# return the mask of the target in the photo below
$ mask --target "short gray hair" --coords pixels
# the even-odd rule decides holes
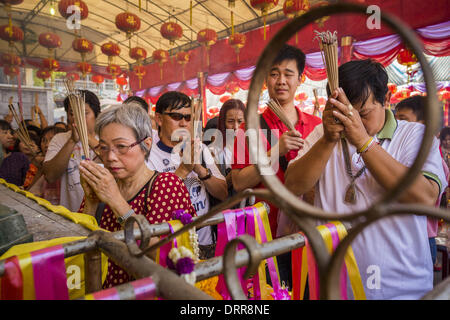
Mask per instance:
[[[145,138],[152,137],[152,127],[150,117],[141,106],[133,103],[126,103],[128,104],[114,105],[101,112],[96,120],[95,129],[96,134],[99,135],[102,130],[108,125],[112,123],[117,123],[132,129],[135,135],[136,141],[139,141]],[[139,145],[144,152],[146,161],[149,158],[150,150],[143,141]]]

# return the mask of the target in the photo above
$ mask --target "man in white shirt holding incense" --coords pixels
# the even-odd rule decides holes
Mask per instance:
[[[305,141],[304,147],[298,154],[297,158],[291,161],[286,172],[286,187],[297,195],[301,195],[315,187],[315,205],[328,212],[336,212],[343,214],[364,210],[376,202],[386,192],[390,192],[412,165],[417,155],[425,128],[423,124],[395,120],[393,113],[387,108],[390,98],[387,73],[381,64],[370,60],[361,60],[346,63],[339,67],[339,88],[332,93],[323,113],[323,124],[315,128]],[[356,237],[352,244],[367,299],[418,299],[433,288],[433,269],[428,242],[426,216],[403,215],[382,219],[372,224]],[[438,150],[439,144],[435,138],[432,148],[420,174],[414,182],[398,199],[399,203],[414,203],[433,206],[447,184]],[[341,139],[341,133],[345,133],[345,139]]]

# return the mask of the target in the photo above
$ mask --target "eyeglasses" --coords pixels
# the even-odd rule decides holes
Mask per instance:
[[[136,142],[129,145],[118,144],[111,147],[111,148],[108,146],[104,144],[100,144],[98,145],[94,148],[97,153],[101,156],[105,156],[108,155],[111,150],[117,155],[125,155],[130,149],[144,141],[144,140],[148,138],[146,137]]]
[[[173,112],[165,112],[162,114],[169,115],[173,120],[177,121],[181,121],[184,117],[185,120],[189,122],[191,119],[191,114],[184,114]]]

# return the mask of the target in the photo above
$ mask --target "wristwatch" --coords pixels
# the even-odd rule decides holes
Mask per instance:
[[[212,173],[210,169],[208,168],[206,168],[207,172],[207,175],[204,177],[199,177],[200,180],[203,181],[208,179],[212,177]]]
[[[124,216],[120,216],[117,218],[117,222],[121,225],[123,225],[128,218],[135,213],[133,209],[130,209],[130,210],[123,215]]]

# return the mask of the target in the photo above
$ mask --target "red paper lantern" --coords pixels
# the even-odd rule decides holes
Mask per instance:
[[[246,37],[244,34],[236,33],[235,34],[230,36],[228,39],[228,44],[234,48],[237,55],[237,63],[239,63],[239,53],[241,49],[245,46],[246,42]]]
[[[232,81],[226,85],[226,92],[230,93],[232,95],[236,94],[240,89],[239,85],[236,82]]]
[[[13,5],[18,5],[22,3],[24,1],[22,0],[0,0],[0,3],[3,3],[5,7],[5,8],[9,8]]]
[[[91,79],[92,81],[93,82],[97,84],[97,85],[103,83],[104,81],[104,77],[101,75],[93,75]]]
[[[62,43],[60,37],[56,34],[51,32],[47,32],[45,33],[41,33],[38,38],[39,44],[46,48],[51,49],[55,49],[60,47]]]
[[[300,93],[295,96],[295,100],[299,101],[303,101],[307,100],[308,96],[305,92],[302,92]]]
[[[222,96],[220,99],[220,102],[223,103],[224,103],[230,99],[231,99],[231,96],[227,95],[226,96]]]
[[[266,38],[266,18],[268,11],[272,9],[276,6],[278,5],[279,0],[251,0],[250,3],[253,8],[260,10],[263,17],[264,23],[264,41]]]
[[[393,83],[388,83],[388,88],[391,93],[394,94],[397,92],[397,85]]]
[[[101,52],[110,57],[117,56],[119,55],[121,51],[119,45],[111,41],[109,41],[101,46]]]
[[[309,1],[307,0],[286,0],[283,5],[283,11],[285,15],[289,18],[293,18],[299,16],[309,10],[310,6],[309,5]]]
[[[17,76],[20,72],[20,68],[18,66],[6,65],[8,66],[4,66],[3,69],[4,74],[5,74],[11,77]]]
[[[58,61],[54,59],[50,58],[45,58],[47,59],[43,59],[42,64],[44,69],[51,71],[56,71],[59,69],[60,65]]]
[[[85,74],[91,73],[92,69],[92,67],[89,63],[85,62],[81,62],[77,63],[77,68],[82,74],[83,78],[87,75]]]
[[[115,64],[111,64],[106,67],[106,71],[114,77],[115,77],[121,73],[122,71],[120,66]]]
[[[197,35],[197,41],[201,44],[207,47],[209,47],[213,45],[217,42],[217,32],[212,29],[207,29],[200,30]]]
[[[177,63],[181,65],[182,67],[182,74],[183,82],[185,79],[185,65],[189,62],[190,58],[190,54],[186,52],[182,51],[181,51],[177,53],[176,58]]]
[[[135,48],[131,48],[129,52],[129,55],[132,59],[137,60],[138,64],[142,62],[142,60],[145,60],[147,56],[147,52],[144,48],[140,47],[133,47]]]
[[[163,78],[163,64],[168,61],[169,54],[166,50],[158,49],[159,50],[155,50],[152,55],[153,60],[159,64],[160,68],[160,74],[162,80]]]
[[[2,60],[3,64],[11,66],[20,66],[22,62],[20,57],[12,53],[3,53],[1,57],[1,62]]]
[[[123,12],[119,14],[118,14],[115,19],[115,24],[118,29],[126,33],[128,39],[130,38],[132,33],[137,31],[139,30],[141,25],[141,21],[139,17],[136,15],[132,13],[128,12]]]
[[[38,77],[40,79],[45,80],[51,77],[51,72],[49,70],[45,69],[39,69],[36,73],[36,77]]]
[[[123,86],[128,84],[128,82],[126,78],[124,77],[118,77],[117,79],[116,77],[116,82],[119,86]]]
[[[410,67],[418,62],[418,60],[415,54],[413,53],[408,49],[401,49],[397,57],[397,62],[402,65],[408,67]]]
[[[164,38],[169,40],[170,44],[170,45],[174,45],[175,41],[180,39],[182,37],[183,33],[182,27],[178,24],[173,22],[167,22],[162,25],[160,30],[161,34]]]
[[[15,45],[13,43],[18,41],[22,41],[24,38],[24,34],[21,28],[17,27],[13,25],[9,26],[10,25],[2,25],[4,26],[0,26],[0,38],[10,43],[8,44],[11,46]]]
[[[80,77],[78,73],[67,73],[66,75],[66,79],[73,80],[71,81],[76,81],[80,80]]]
[[[88,16],[89,11],[87,6],[86,3],[81,0],[61,0],[58,4],[58,8],[60,15],[66,19],[73,15],[74,14],[74,10],[69,10],[69,7],[74,5],[78,7],[80,10],[80,19],[83,20],[87,18]]]
[[[72,47],[75,51],[80,53],[81,55],[82,61],[84,61],[86,54],[92,52],[93,48],[93,45],[91,41],[85,38],[76,38],[72,43]]]

